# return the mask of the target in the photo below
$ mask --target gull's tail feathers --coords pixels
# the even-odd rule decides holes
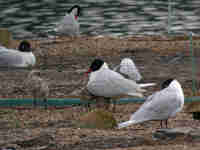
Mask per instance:
[[[157,84],[155,83],[143,83],[139,84],[140,87],[144,87],[155,86]]]
[[[120,129],[131,125],[135,123],[135,121],[133,120],[128,120],[130,121],[123,122],[118,124],[118,129]]]
[[[133,96],[140,97],[141,98],[145,96],[141,93],[128,93],[128,95]],[[145,91],[146,91],[146,90],[145,89]]]

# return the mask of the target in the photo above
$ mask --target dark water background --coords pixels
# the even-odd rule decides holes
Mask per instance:
[[[81,16],[79,21],[80,21],[81,30],[82,34],[103,35],[118,35],[123,36],[135,34],[162,34],[167,33],[168,11],[168,0],[81,0],[77,1],[73,0],[0,0],[0,27],[6,27],[13,33],[15,38],[36,37],[41,33],[50,32],[65,14],[69,8],[75,4],[79,4],[83,8]],[[172,30],[177,33],[183,33],[189,31],[199,34],[200,32],[200,0],[172,0],[172,8],[173,12],[172,19]]]

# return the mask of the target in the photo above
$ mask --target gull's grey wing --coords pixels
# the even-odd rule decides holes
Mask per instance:
[[[57,26],[55,30],[56,31],[63,34],[70,35],[78,35],[79,33],[79,26],[78,22],[74,19],[72,18],[73,16],[69,14],[66,14],[61,21]]]
[[[88,86],[88,90],[95,95],[109,97],[123,95],[136,95],[141,92],[144,92],[144,90],[143,90],[133,81],[126,79],[118,73],[109,69],[105,69],[104,71],[101,71],[95,81],[91,82]]]
[[[17,51],[16,52],[13,50],[9,50],[7,51],[0,51],[0,66],[16,66],[20,65],[23,61],[22,57],[19,55]]]
[[[119,65],[117,66],[112,70],[122,75],[124,78],[129,79],[130,78],[128,74],[124,74],[123,72],[120,72],[121,66],[122,65]],[[124,72],[126,73],[128,72]],[[135,80],[134,79],[134,81],[135,81]]]
[[[143,105],[131,116],[131,120],[136,120],[139,122],[141,122],[149,120],[163,120],[168,118],[176,114],[176,113],[179,109],[181,107],[181,103],[177,94],[176,91],[173,90],[169,88],[165,88],[167,89],[164,89],[159,92],[154,93],[153,95],[149,96]]]
[[[127,58],[126,58],[124,59],[123,59],[121,63],[119,68],[119,72],[125,75],[126,75],[131,79],[137,81],[141,80],[142,77],[137,68],[135,64],[131,59]]]
[[[120,66],[121,65],[118,65],[114,67],[113,70],[113,71],[118,72],[119,72]]]

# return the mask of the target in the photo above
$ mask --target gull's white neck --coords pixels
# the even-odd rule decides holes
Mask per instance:
[[[99,70],[92,72],[90,74],[89,78],[89,82],[88,83],[95,81],[97,79],[99,78],[97,77],[99,72],[103,71],[104,69],[108,69],[109,68],[107,64],[107,63],[104,62],[104,63]]]
[[[182,88],[180,84],[177,80],[174,80],[170,83],[169,87],[179,91],[180,92],[182,92]]]
[[[71,12],[70,14],[74,16],[76,16],[78,13],[78,8],[74,8]]]
[[[107,64],[107,63],[104,62],[103,66],[99,69],[101,70],[104,69],[108,69],[109,68]]]
[[[179,94],[180,98],[181,96],[182,106],[184,103],[184,95],[183,90],[180,84],[177,80],[173,80],[169,86],[171,88],[174,90],[176,90]]]

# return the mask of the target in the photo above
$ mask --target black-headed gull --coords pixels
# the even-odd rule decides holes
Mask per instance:
[[[18,50],[5,48],[6,47],[0,47],[0,66],[3,67],[23,67],[34,66],[36,62],[36,59],[33,53],[32,52],[31,46],[29,42],[27,41],[22,41],[19,45]]]
[[[107,63],[100,59],[95,59],[92,63],[88,71],[89,74],[90,72],[89,80],[87,86],[88,91],[92,94],[92,95],[105,97],[108,98],[123,95],[135,96],[139,97],[143,97],[143,94],[141,94],[147,90],[142,89],[139,84],[138,85],[135,81],[124,78],[122,75],[110,69],[109,68],[107,64]]]
[[[123,59],[122,59],[120,64],[114,68],[114,72],[115,71],[121,74],[125,77],[132,80],[136,81],[140,81],[142,78],[141,74],[139,73],[138,69],[135,64],[131,58],[125,58]]]
[[[80,29],[80,26],[78,22],[78,17],[80,16],[80,12],[81,10],[80,6],[76,5],[74,5],[70,10],[69,9],[67,13],[64,17],[54,30],[59,34],[61,35],[76,36],[80,34],[79,27]]]
[[[28,75],[28,76],[24,84],[31,93],[33,97],[33,103],[35,107],[37,104],[37,99],[44,99],[42,100],[46,103],[47,102],[47,98],[49,94],[49,90],[48,83],[44,81],[41,77],[41,72],[38,70],[32,70]],[[47,106],[45,103],[45,109]]]
[[[129,121],[123,122],[118,125],[118,128],[121,128],[126,127],[133,124],[141,123],[146,121],[157,120],[165,120],[166,122],[166,128],[167,126],[167,122],[168,118],[173,117],[175,117],[176,113],[180,112],[183,108],[184,104],[184,94],[181,85],[177,80],[169,79],[163,84],[163,89],[160,91],[156,92],[148,97],[144,104],[131,116]]]

